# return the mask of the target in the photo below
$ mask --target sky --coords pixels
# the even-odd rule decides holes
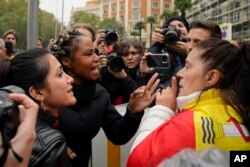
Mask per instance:
[[[39,0],[40,4],[39,3],[39,8],[40,8],[54,14],[55,17],[59,19],[60,23],[62,20],[62,5],[63,1],[64,1],[63,20],[64,24],[67,24],[69,22],[70,18],[70,14],[72,7],[82,7],[86,4],[85,3],[86,0]]]

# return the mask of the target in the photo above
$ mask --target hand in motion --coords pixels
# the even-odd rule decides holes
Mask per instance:
[[[67,148],[67,154],[70,159],[74,159],[77,155],[77,154],[73,152],[70,148]]]
[[[151,54],[150,51],[149,53],[145,53],[143,57],[141,58],[140,65],[140,75],[143,76],[148,75],[146,74],[153,73],[154,72],[154,68],[152,68],[148,67],[147,60],[149,54]]]
[[[156,97],[156,105],[162,105],[167,107],[174,111],[176,110],[176,107],[177,103],[176,105],[177,89],[177,81],[176,77],[172,77],[172,86],[166,88],[161,91],[157,92]]]
[[[173,50],[177,52],[179,55],[183,56],[183,58],[186,58],[188,53],[188,47],[186,42],[178,41],[177,42],[175,45],[169,45],[168,47]]]
[[[109,72],[115,77],[121,79],[127,77],[127,74],[123,68],[121,71],[117,72],[112,71],[109,66],[108,68]]]
[[[156,43],[156,42],[160,43],[164,43],[164,35],[160,34],[162,33],[162,30],[159,28],[155,28],[155,29],[152,35],[152,43]]]
[[[99,62],[100,64],[99,69],[103,69],[102,68],[107,66],[108,62],[107,56],[105,55],[99,55]]]
[[[137,89],[131,94],[130,99],[128,103],[128,109],[133,113],[141,112],[142,111],[152,103],[156,96],[156,93],[160,90],[157,90],[157,88],[160,82],[160,79],[158,79],[158,73],[155,73],[151,78],[149,81],[146,86],[142,86]]]
[[[19,115],[20,121],[20,123],[18,127],[17,132],[13,139],[11,140],[11,144],[13,149],[19,156],[23,158],[22,162],[17,161],[17,160],[12,151],[9,151],[7,159],[4,165],[4,166],[27,167],[32,149],[36,136],[35,127],[38,110],[38,105],[26,95],[25,94],[11,93],[10,98],[16,102],[17,102],[19,109],[20,117]]]

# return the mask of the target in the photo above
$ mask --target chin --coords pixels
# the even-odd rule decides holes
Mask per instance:
[[[178,96],[186,96],[185,92],[181,91],[178,93]]]

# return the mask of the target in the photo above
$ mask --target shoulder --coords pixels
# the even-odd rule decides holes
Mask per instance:
[[[93,97],[97,97],[105,94],[108,94],[108,91],[101,85],[97,83],[96,84],[95,96]]]
[[[36,128],[37,137],[36,141],[33,146],[32,154],[30,159],[29,166],[35,166],[43,164],[43,162],[46,160],[47,161],[51,160],[51,162],[54,162],[62,153],[66,149],[66,145],[64,137],[59,131],[48,126],[40,126]]]

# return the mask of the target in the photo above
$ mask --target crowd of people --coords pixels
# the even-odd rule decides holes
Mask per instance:
[[[100,30],[96,33],[88,24],[78,23],[74,24],[71,29],[65,30],[60,33],[57,39],[51,39],[47,47],[43,46],[42,37],[38,38],[36,48],[20,52],[16,49],[17,35],[14,30],[7,30],[0,42],[0,87],[11,85],[17,86],[24,90],[25,94],[11,93],[9,98],[17,102],[20,112],[20,123],[16,134],[9,142],[8,146],[0,149],[1,156],[0,163],[6,166],[24,166],[37,167],[45,166],[68,167],[88,167],[91,156],[91,141],[102,127],[107,138],[115,145],[124,145],[138,132],[133,145],[126,166],[131,167],[138,166],[163,166],[176,156],[187,149],[198,150],[204,150],[213,148],[221,150],[221,152],[233,150],[249,150],[250,112],[248,101],[250,93],[250,87],[248,83],[250,70],[250,44],[242,40],[227,41],[222,39],[221,30],[217,24],[206,20],[194,20],[189,24],[183,17],[173,16],[166,20],[161,28],[156,28],[152,35],[152,44],[147,50],[138,40],[122,39],[118,31]],[[119,113],[114,105],[127,103],[126,112],[124,116]],[[154,55],[166,56],[158,59]],[[149,108],[148,112],[144,114],[145,108]],[[152,61],[156,66],[151,66]]]

